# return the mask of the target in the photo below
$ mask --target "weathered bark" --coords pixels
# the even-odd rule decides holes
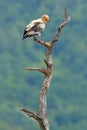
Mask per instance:
[[[50,42],[48,42],[42,41],[42,40],[35,37],[34,40],[35,41],[46,47],[46,59],[44,59],[44,62],[46,66],[46,68],[23,68],[26,70],[34,70],[34,71],[36,70],[44,74],[44,79],[40,93],[38,105],[38,109],[36,113],[32,112],[29,110],[27,110],[23,108],[19,108],[19,110],[28,116],[33,118],[38,121],[39,124],[41,129],[43,130],[47,130],[51,129],[49,127],[49,121],[48,121],[46,116],[47,104],[47,93],[49,89],[51,80],[52,78],[52,64],[53,66],[51,55],[52,49],[55,43],[58,39],[60,35],[62,28],[69,23],[70,19],[70,15],[68,18],[67,15],[66,10],[65,8],[64,13],[65,17],[63,21],[58,28],[57,31]]]

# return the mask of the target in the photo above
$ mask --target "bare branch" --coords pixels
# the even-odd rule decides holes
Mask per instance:
[[[64,15],[66,19],[67,17],[67,11],[65,7],[64,11]]]
[[[34,37],[34,41],[46,47],[49,47],[51,45],[49,43],[42,40],[36,37]]]
[[[19,112],[20,111],[26,115],[27,116],[36,120],[39,124],[41,129],[44,130],[49,130],[47,129],[46,129],[49,124],[50,123],[46,120],[48,119],[43,118],[45,119],[41,119],[41,117],[39,117],[39,115],[33,112],[31,112],[31,111],[24,108],[19,108]]]
[[[36,113],[32,112],[31,111],[24,108],[19,108],[19,111],[23,112],[24,114],[35,119],[35,120],[39,120],[37,119],[39,118]]]
[[[53,38],[50,43],[52,47],[56,41],[57,41],[59,37],[63,27],[65,27],[65,24],[66,26],[69,22],[71,18],[69,17],[71,16],[67,16],[67,12],[66,7],[64,11],[64,16],[65,18],[64,19],[58,28],[58,29],[54,36],[53,37]]]
[[[43,68],[22,68],[25,70],[29,70],[36,71],[34,70],[44,73],[46,75],[47,74],[47,70]]]

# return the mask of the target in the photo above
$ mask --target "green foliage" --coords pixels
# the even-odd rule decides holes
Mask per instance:
[[[55,45],[52,56],[53,62],[53,76],[50,89],[48,95],[48,117],[51,123],[51,129],[68,130],[87,130],[87,46],[86,44],[87,40],[86,31],[86,27],[87,15],[86,17],[87,2],[81,0],[77,1],[75,0],[71,1],[69,0],[65,1],[57,0],[52,1],[48,0],[30,0],[32,1],[27,0],[23,0],[19,1],[15,0],[1,1],[0,2],[0,130],[22,130],[26,129],[35,130],[39,129],[38,124],[33,122],[27,118],[17,111],[16,107],[23,107],[28,108],[35,111],[37,110],[37,102],[43,79],[43,76],[37,72],[32,72],[23,70],[22,68],[27,67],[43,67],[44,63],[43,60],[45,56],[45,50],[42,46],[35,43],[32,38],[22,41],[23,30],[29,21],[33,19],[38,18],[43,14],[47,13],[50,17],[50,21],[47,25],[46,29],[42,34],[41,38],[47,41],[50,40],[56,31],[58,26],[63,18],[63,11],[66,6],[68,13],[71,17],[71,22],[64,28],[58,41]]]

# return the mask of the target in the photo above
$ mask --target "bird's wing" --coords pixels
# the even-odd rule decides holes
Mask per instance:
[[[38,20],[34,20],[29,23],[26,27],[27,28],[31,28],[36,25],[42,23],[42,20],[40,19],[36,19]]]
[[[27,25],[24,31],[24,35],[23,33],[24,36],[27,32],[32,31],[33,32],[34,31],[38,31],[36,29],[37,25],[42,23],[42,22],[39,18],[38,20],[34,20]]]

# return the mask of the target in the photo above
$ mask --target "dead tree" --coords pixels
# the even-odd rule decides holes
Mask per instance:
[[[51,41],[47,42],[44,41],[38,38],[34,38],[34,41],[40,44],[46,48],[46,59],[45,57],[44,62],[46,66],[46,68],[24,68],[25,70],[29,70],[38,71],[44,74],[44,79],[40,93],[39,100],[38,109],[36,113],[33,112],[24,108],[20,108],[18,109],[26,115],[33,118],[39,123],[41,130],[50,130],[49,125],[50,127],[49,122],[50,121],[48,121],[46,112],[47,108],[47,93],[49,89],[51,80],[52,78],[52,67],[53,65],[51,56],[52,50],[54,45],[58,39],[63,28],[64,27],[68,24],[70,20],[70,16],[67,16],[66,9],[64,11],[64,19],[59,26],[56,32]]]

